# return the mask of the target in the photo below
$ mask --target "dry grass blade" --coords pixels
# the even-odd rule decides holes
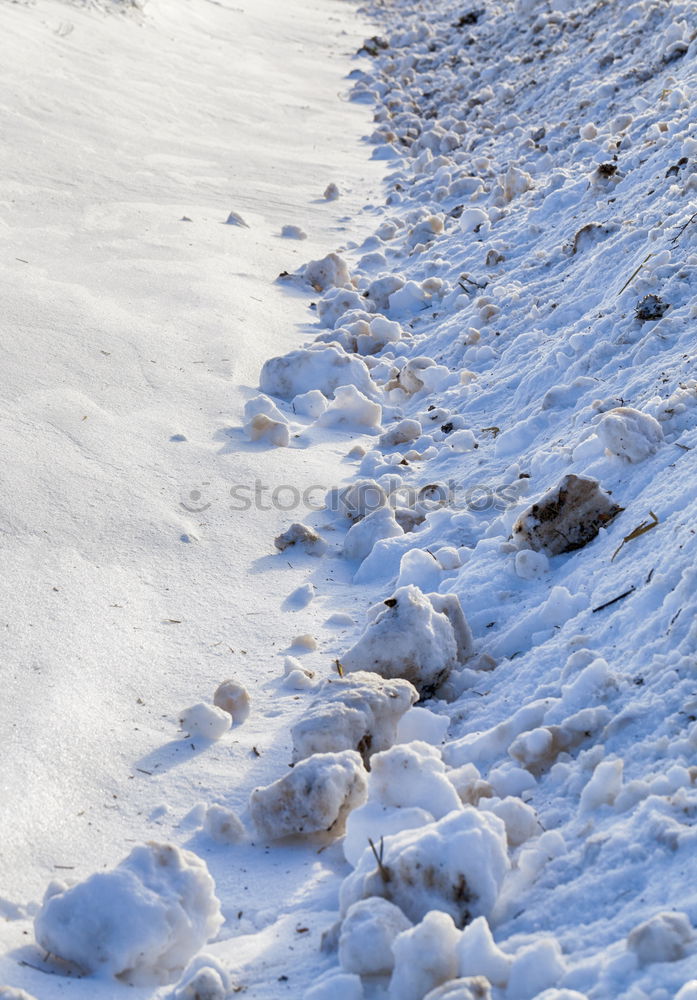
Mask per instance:
[[[653,255],[651,252],[647,256],[636,269],[625,283],[622,288],[618,294],[621,295],[648,261]]]
[[[384,840],[381,836],[380,841],[380,846],[379,853],[372,839],[368,837],[368,842],[376,861],[381,877],[385,883],[389,882],[391,878],[391,874],[388,868],[383,864]]]
[[[624,537],[621,543],[612,555],[611,562],[621,550],[625,544],[637,538],[651,530],[659,524],[659,520],[653,511],[648,511],[652,520],[648,521],[644,521],[634,529],[628,535]]]

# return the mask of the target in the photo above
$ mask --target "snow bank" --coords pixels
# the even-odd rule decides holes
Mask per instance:
[[[301,718],[291,729],[293,744],[293,758],[296,762],[313,754],[356,750],[367,764],[373,753],[387,749],[396,741],[398,721],[417,699],[417,692],[409,682],[400,679],[386,680],[366,672],[357,672],[349,677],[331,677],[323,682],[316,698]]]
[[[213,881],[204,862],[192,853],[167,844],[151,843],[136,847],[114,870],[94,874],[84,881],[72,886],[59,882],[51,882],[35,920],[35,933],[38,944],[48,952],[76,965],[86,971],[130,980],[144,974],[168,981],[208,941],[215,937],[223,922]]]
[[[496,816],[480,813],[472,807],[466,807],[420,829],[410,830],[385,838],[381,845],[380,866],[369,850],[363,853],[356,869],[342,884],[340,897],[342,914],[358,899],[381,896],[395,903],[413,923],[420,921],[430,910],[437,909],[449,914],[459,927],[466,926],[474,917],[491,913],[509,865],[504,824]]]
[[[327,832],[335,836],[342,834],[347,815],[364,801],[366,796],[366,775],[361,758],[355,751],[348,750],[340,753],[326,753],[316,754],[297,763],[289,773],[268,786],[255,789],[250,796],[250,810],[255,825],[261,837],[271,841],[294,835],[308,835]]]
[[[471,635],[456,595],[424,595],[417,586],[409,585],[399,588],[384,604],[358,641],[341,658],[342,665],[346,671],[367,670],[374,671],[386,678],[402,677],[410,681],[422,697],[430,696],[447,680],[452,670],[472,653]]]

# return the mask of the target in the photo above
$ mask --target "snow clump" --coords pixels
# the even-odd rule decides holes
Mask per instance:
[[[464,927],[476,916],[489,915],[495,904],[509,865],[504,824],[498,817],[467,807],[421,828],[408,830],[383,839],[379,866],[370,851],[364,851],[354,872],[343,881],[340,894],[341,910],[344,915],[355,901],[372,896],[383,896],[397,905],[411,921],[418,922],[431,910],[438,909],[450,914],[457,926]]]
[[[216,936],[223,922],[213,880],[204,862],[193,853],[168,844],[150,843],[136,847],[114,870],[97,873],[72,886],[57,881],[50,884],[35,920],[36,941],[46,951],[89,972],[130,979],[143,974],[165,981],[171,979],[205,943]]]
[[[387,506],[383,506],[374,511],[361,520],[351,526],[344,541],[343,548],[343,554],[349,559],[362,562],[372,551],[377,542],[384,539],[400,536],[404,534],[403,528],[398,524],[393,510]]]
[[[341,927],[339,941],[339,961],[344,971],[361,975],[389,975],[394,967],[393,942],[400,933],[409,929],[412,925],[399,908],[382,897],[373,897],[355,902],[348,910]]]
[[[245,687],[235,680],[229,679],[220,683],[214,692],[213,703],[216,707],[229,714],[232,719],[232,723],[238,725],[243,723],[250,714],[250,697]]]
[[[180,982],[171,996],[171,1000],[226,1000],[233,985],[229,975],[223,967],[212,955],[203,954],[196,957],[190,964],[185,971]]]
[[[244,826],[234,811],[213,803],[206,811],[203,827],[204,831],[216,842],[222,844],[234,844],[243,841],[246,835]]]
[[[364,1000],[364,992],[362,982],[358,975],[346,973],[333,973],[318,982],[304,994],[303,1000]]]
[[[255,789],[250,796],[250,808],[253,820],[261,836],[271,841],[294,835],[310,835],[323,832],[340,835],[343,831],[347,815],[364,801],[366,796],[366,773],[360,756],[356,751],[349,750],[338,753],[319,753],[300,761],[289,773],[268,786]]]
[[[318,293],[333,287],[345,287],[350,286],[350,275],[345,261],[337,253],[333,252],[319,260],[307,262],[303,270],[303,277]]]
[[[379,428],[381,424],[382,414],[382,408],[379,403],[374,402],[352,385],[336,387],[334,394],[334,398],[319,418],[318,423],[330,427],[357,427],[365,432]]]
[[[695,943],[695,934],[689,918],[685,913],[665,911],[657,914],[633,929],[629,934],[627,940],[627,948],[636,955],[640,964],[645,965],[653,963],[678,961],[693,951]]]
[[[375,616],[355,645],[340,658],[344,669],[350,672],[358,670],[374,671],[386,678],[403,677],[412,683],[422,698],[433,694],[448,678],[452,670],[470,656],[473,650],[471,634],[458,599],[455,595],[426,595],[416,586],[408,585],[398,589],[382,606],[377,606]]]
[[[360,358],[350,355],[334,344],[312,348],[302,348],[291,351],[285,355],[272,358],[265,362],[260,372],[260,386],[263,392],[288,400],[313,390],[319,390],[329,398],[339,386],[353,385],[365,395],[371,397],[375,395],[375,387],[365,362]]]
[[[460,932],[455,925],[451,916],[446,913],[434,910],[427,914],[418,925],[400,933],[393,945],[395,965],[389,985],[389,1000],[421,1000],[428,991],[456,977],[457,971],[456,947],[460,937]]]
[[[401,679],[385,680],[372,673],[357,672],[348,677],[330,677],[322,683],[317,698],[291,730],[293,745],[293,758],[295,762],[317,753],[339,752],[348,749],[358,751],[366,763],[375,752],[386,750],[395,743],[399,720],[417,700],[417,692],[409,682]]]
[[[619,456],[633,463],[643,460],[656,452],[664,438],[662,427],[654,417],[630,407],[618,407],[603,414],[596,428],[597,436],[610,454]]]
[[[586,545],[596,537],[601,528],[608,525],[623,509],[613,502],[609,495],[601,489],[597,480],[570,474],[563,477],[559,485],[550,490],[520,515],[513,526],[513,537],[518,546],[553,555],[574,551]]]
[[[495,986],[505,987],[508,982],[512,957],[504,953],[496,944],[486,918],[482,916],[477,918],[465,928],[458,946],[458,973],[460,977],[483,976]]]
[[[182,729],[190,735],[212,740],[218,740],[231,728],[232,722],[231,715],[226,711],[214,705],[200,702],[183,711],[179,721]]]
[[[325,552],[327,547],[325,542],[317,532],[305,525],[295,522],[287,530],[275,538],[274,545],[281,552],[292,546],[297,546],[304,549],[308,554],[319,556]]]
[[[423,1000],[491,1000],[491,992],[490,985],[486,978],[478,976],[451,980],[429,992]]]

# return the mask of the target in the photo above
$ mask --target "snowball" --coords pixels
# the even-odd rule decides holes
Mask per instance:
[[[295,396],[291,404],[294,413],[314,418],[318,418],[324,411],[327,407],[327,398],[323,393],[316,389],[312,389],[304,393]]]
[[[352,385],[346,385],[335,388],[334,398],[318,419],[318,423],[324,426],[351,426],[363,428],[375,428],[380,427],[382,416],[382,407],[371,400]]]
[[[348,813],[366,799],[366,775],[360,755],[351,749],[340,753],[316,754],[296,764],[290,772],[268,786],[255,789],[250,796],[250,807],[253,820],[261,836],[268,840],[274,840],[293,835],[308,835],[325,831],[337,835],[342,833]]]
[[[347,559],[362,561],[369,555],[378,541],[383,539],[400,536],[404,534],[402,527],[397,523],[393,510],[387,506],[383,506],[374,511],[361,520],[351,526],[344,541],[343,552]]]
[[[336,286],[344,287],[350,285],[350,275],[345,261],[336,253],[332,252],[320,260],[308,262],[303,269],[303,277],[316,291],[320,292]]]
[[[419,921],[432,909],[439,909],[451,915],[458,926],[464,926],[477,916],[490,914],[509,866],[504,824],[497,817],[466,807],[420,829],[410,830],[385,838],[383,842],[382,873],[370,851],[363,852],[355,871],[342,882],[340,894],[342,912],[359,899],[379,895],[391,900],[414,922]]]
[[[471,647],[471,637],[456,595],[425,595],[414,585],[399,588],[393,596],[384,602],[385,607],[370,624],[356,643],[341,659],[344,669],[350,672],[361,669],[374,671],[387,678],[403,677],[412,682],[423,698],[437,690],[460,660],[463,652]]]
[[[300,226],[289,224],[287,224],[282,226],[281,233],[281,237],[290,239],[303,240],[307,238],[307,234]]]
[[[290,443],[290,431],[287,423],[274,420],[263,412],[255,416],[244,425],[244,430],[251,441],[266,439],[276,446],[281,447],[288,447]]]
[[[664,437],[662,427],[654,417],[630,407],[619,407],[604,413],[596,427],[596,433],[601,442],[610,453],[624,458],[631,462],[638,462],[655,453],[662,442]]]
[[[322,555],[327,549],[326,543],[317,532],[305,525],[295,522],[284,532],[275,538],[274,545],[280,551],[284,551],[290,547],[295,546],[302,549],[309,554],[317,556]]]
[[[392,427],[385,433],[381,435],[378,441],[379,447],[384,449],[396,447],[401,444],[411,443],[421,437],[422,433],[422,427],[418,420],[410,419],[405,419],[400,421]]]
[[[390,1000],[421,1000],[426,992],[454,978],[457,969],[456,946],[461,935],[449,914],[435,910],[426,914],[421,923],[399,934],[393,945],[394,969],[390,982],[388,994]]]
[[[629,933],[626,947],[636,955],[641,965],[661,962],[678,961],[692,951],[695,937],[689,917],[684,912],[660,912],[636,927]]]
[[[543,552],[537,552],[530,549],[522,549],[515,555],[515,570],[517,575],[521,578],[527,580],[539,579],[549,571],[549,561]]]
[[[292,670],[286,674],[285,681],[285,686],[292,690],[307,690],[315,686],[314,673],[303,668]]]
[[[521,194],[532,188],[534,184],[532,176],[525,171],[510,165],[502,183],[504,202],[508,203]]]
[[[507,839],[510,846],[515,847],[519,846],[531,837],[539,835],[542,831],[535,810],[518,798],[510,796],[498,802],[490,803],[485,800],[482,804],[482,808],[488,809],[502,820],[506,828]]]
[[[364,1000],[363,986],[359,976],[352,974],[339,974],[335,973],[317,983],[304,994],[303,1000]]]
[[[212,740],[220,739],[231,727],[232,721],[230,714],[219,707],[200,702],[183,711],[179,721],[183,730],[192,736],[198,736]]]
[[[392,972],[394,964],[392,945],[397,935],[411,927],[411,923],[398,907],[381,897],[374,897],[369,899],[360,900],[350,907],[341,926],[339,941],[339,961],[344,971],[361,975],[386,975]]]
[[[519,516],[513,527],[513,537],[519,547],[545,552],[549,555],[555,555],[581,548],[596,537],[600,529],[609,523],[622,509],[603,491],[595,479],[570,474],[563,477],[558,486],[549,491]]]
[[[446,775],[456,791],[460,800],[463,804],[478,805],[481,798],[490,798],[494,796],[494,789],[489,782],[482,779],[479,771],[473,763],[466,763],[457,768],[447,770]]]
[[[411,684],[403,679],[385,680],[372,673],[357,672],[348,677],[330,677],[320,687],[318,697],[291,730],[293,745],[293,759],[297,761],[316,753],[337,752],[348,749],[358,751],[366,762],[374,752],[388,749],[396,740],[398,720],[416,700],[417,693]]]
[[[331,344],[325,347],[294,350],[285,355],[267,360],[261,369],[260,384],[263,391],[279,397],[289,399],[313,389],[319,390],[328,398],[338,386],[354,385],[365,394],[372,396],[376,390],[364,360],[348,354],[342,349]]]
[[[306,633],[304,634],[300,634],[294,637],[291,642],[291,647],[295,647],[298,649],[303,649],[309,652],[314,651],[318,648],[317,640],[310,634]]]
[[[486,918],[482,916],[477,918],[464,929],[457,951],[459,976],[463,977],[474,976],[483,976],[495,986],[506,987],[508,980],[512,958],[501,950],[495,943]]]
[[[582,791],[580,802],[580,811],[585,812],[591,812],[603,805],[611,805],[615,800],[622,789],[623,759],[607,761],[602,761],[596,767],[591,778]]]
[[[242,724],[247,718],[250,711],[250,700],[249,695],[245,687],[237,681],[230,679],[223,682],[217,687],[212,701],[216,707],[228,713],[232,718],[233,724]]]
[[[408,395],[413,395],[424,388],[424,371],[436,365],[435,361],[428,357],[418,357],[409,360],[398,373],[395,378],[386,383],[385,389],[399,388]]]
[[[406,712],[398,722],[396,743],[409,743],[416,740],[437,746],[443,742],[449,728],[450,720],[447,715],[439,715],[423,707],[413,707]]]
[[[471,430],[467,429],[460,429],[454,431],[448,436],[447,441],[448,447],[456,453],[467,453],[477,448],[477,439]]]
[[[369,801],[376,801],[383,805],[400,808],[414,806],[424,808],[437,820],[462,806],[455,789],[445,774],[445,766],[436,747],[418,741],[407,744],[401,744],[374,755],[371,762],[368,790]]]
[[[208,807],[205,816],[203,826],[204,831],[215,841],[222,844],[231,844],[238,843],[245,839],[246,833],[242,823],[234,812],[220,805],[215,804]]]
[[[542,937],[533,944],[522,949],[513,960],[510,970],[506,1000],[530,1000],[549,987],[556,985],[565,972],[566,968],[558,942],[552,937]]]
[[[377,802],[367,802],[349,814],[342,846],[345,859],[355,868],[366,850],[369,849],[371,839],[375,845],[386,837],[408,830],[421,828],[432,822],[434,818],[431,813],[421,807],[409,807],[401,808],[387,807]]]
[[[325,190],[323,195],[326,200],[336,200],[340,196],[340,192],[338,187],[335,182],[330,182],[327,186]]]
[[[60,883],[50,884],[35,920],[36,941],[44,950],[89,972],[129,978],[139,974],[152,975],[161,980],[169,980],[207,941],[216,936],[223,922],[213,881],[204,862],[193,853],[167,844],[152,843],[136,847],[114,870],[97,873],[70,888]]]
[[[491,1000],[490,984],[484,977],[476,976],[451,980],[431,991],[425,996],[423,1000]]]

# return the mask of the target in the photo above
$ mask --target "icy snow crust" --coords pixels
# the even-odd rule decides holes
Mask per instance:
[[[365,42],[351,77],[352,101],[373,111],[372,159],[387,168],[385,205],[369,207],[375,233],[334,248],[310,246],[281,284],[314,304],[313,341],[274,344],[259,365],[262,395],[238,408],[239,440],[255,454],[318,455],[326,471],[325,507],[269,523],[266,572],[287,560],[295,587],[286,601],[292,655],[231,731],[225,719],[193,794],[179,793],[173,839],[182,838],[211,865],[225,918],[221,934],[182,974],[173,995],[158,987],[132,995],[223,1000],[241,990],[261,1000],[288,996],[319,1000],[685,1000],[697,997],[697,775],[695,462],[697,406],[693,335],[697,318],[697,155],[694,9],[689,2],[577,3],[573,0],[496,0],[467,10],[450,0],[368,6],[380,32]],[[135,968],[169,979],[219,930],[211,882],[189,917],[198,930],[167,944],[172,885],[153,884],[154,944],[133,955],[125,922],[118,921],[99,956],[92,927],[93,886],[108,883],[118,868],[49,893],[36,921],[38,942],[61,958],[118,976]],[[280,720],[270,741],[246,737],[265,696]],[[225,708],[192,699],[188,719],[199,738]],[[35,995],[59,996],[33,972],[0,966]],[[20,928],[29,911],[0,902]],[[233,740],[240,724],[246,766]]]

